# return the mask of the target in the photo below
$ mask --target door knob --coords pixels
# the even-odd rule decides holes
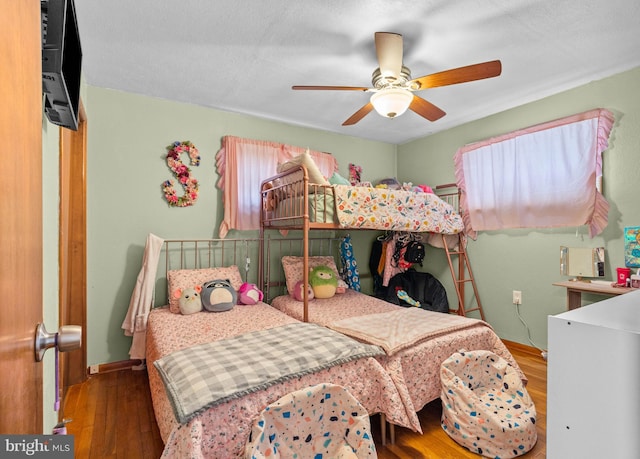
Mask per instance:
[[[38,362],[42,360],[45,352],[48,348],[57,347],[60,352],[65,352],[77,349],[81,347],[82,327],[77,325],[64,325],[60,327],[57,333],[48,333],[43,323],[39,323],[36,329],[35,340],[35,358]]]

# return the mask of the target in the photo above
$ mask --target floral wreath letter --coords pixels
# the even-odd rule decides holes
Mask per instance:
[[[198,195],[198,181],[191,177],[191,170],[181,161],[180,156],[183,153],[188,153],[191,166],[198,166],[200,161],[198,149],[189,141],[180,142],[176,141],[171,145],[167,147],[168,152],[166,158],[167,164],[178,180],[184,189],[185,193],[182,197],[178,197],[174,188],[174,180],[168,180],[163,182],[162,186],[165,197],[169,205],[173,207],[185,207],[193,205],[197,199]]]

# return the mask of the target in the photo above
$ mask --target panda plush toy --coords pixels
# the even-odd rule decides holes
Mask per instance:
[[[212,312],[223,312],[232,309],[237,302],[237,293],[230,283],[228,279],[217,279],[203,283],[201,294],[202,305],[205,310]]]

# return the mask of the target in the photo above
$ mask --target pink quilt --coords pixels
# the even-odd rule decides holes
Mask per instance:
[[[242,457],[253,421],[265,407],[288,393],[323,382],[345,386],[367,410],[369,414],[384,413],[390,422],[420,431],[420,426],[415,412],[408,411],[403,402],[405,397],[400,395],[393,380],[378,361],[370,357],[354,361],[281,383],[239,399],[234,399],[202,412],[185,424],[179,424],[175,417],[160,377],[153,364],[154,361],[177,350],[198,344],[236,336],[246,332],[267,329],[297,321],[263,303],[251,306],[236,306],[232,310],[221,313],[203,312],[187,316],[171,313],[168,308],[158,308],[150,312],[147,330],[147,355],[150,386],[155,413],[162,439],[165,443],[164,457],[215,458],[235,458]]]

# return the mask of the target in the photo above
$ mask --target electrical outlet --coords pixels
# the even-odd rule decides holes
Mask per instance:
[[[99,372],[99,365],[91,365],[89,368],[89,372],[91,375],[96,374]]]
[[[512,301],[514,305],[518,305],[522,304],[522,292],[520,291],[514,290],[513,292],[513,296]]]

